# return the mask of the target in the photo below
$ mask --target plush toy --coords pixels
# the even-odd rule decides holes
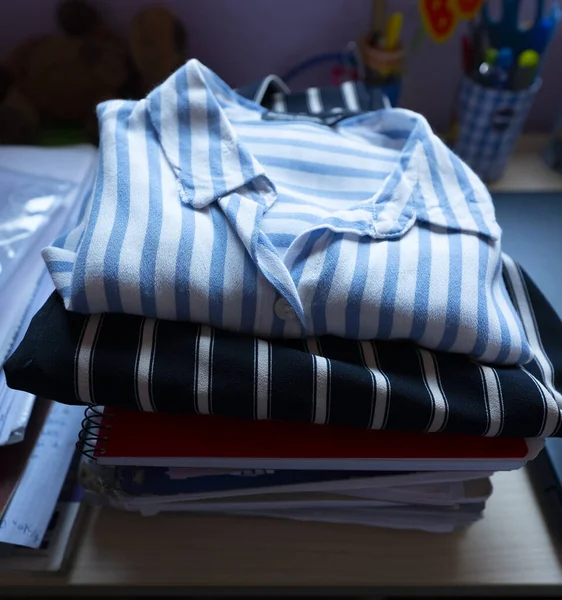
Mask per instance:
[[[134,19],[131,27],[130,38],[131,50],[135,65],[140,75],[143,94],[147,93],[165,79],[185,62],[187,41],[187,33],[180,21],[164,7],[154,6],[142,10]]]
[[[54,36],[43,40],[25,64],[25,68],[16,72],[17,88],[28,98],[39,113],[42,119],[63,121],[82,122],[90,116],[95,105],[104,100],[120,96],[120,88],[126,83],[128,76],[126,56],[120,47],[109,40],[100,40],[93,38]]]
[[[96,9],[84,0],[66,0],[58,7],[57,18],[61,34],[38,37],[28,41],[15,50],[0,73],[0,143],[51,143],[38,135],[46,131],[61,130],[70,127],[82,132],[88,139],[95,140],[97,129],[95,106],[105,100],[119,98],[140,98],[166,77],[185,60],[185,31],[177,19],[165,8],[146,8],[136,16],[131,27],[130,41],[120,37],[110,28]]]

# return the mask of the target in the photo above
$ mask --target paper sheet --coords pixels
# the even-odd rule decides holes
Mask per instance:
[[[432,514],[436,511],[457,508],[459,504],[480,504],[486,500],[492,485],[485,486],[487,480],[478,480],[483,486],[470,486],[475,489],[465,489],[463,483],[441,484],[430,486],[408,486],[404,488],[371,488],[372,497],[356,497],[352,494],[316,492],[267,494],[262,493],[236,498],[228,498],[190,502],[163,502],[153,505],[137,505],[134,498],[130,501],[124,500],[116,505],[128,510],[140,509],[141,513],[146,515],[164,511],[206,512],[228,510],[297,510],[301,509],[312,510],[334,509],[350,510],[361,508],[371,509],[385,507],[392,507],[405,509],[410,507],[421,512],[426,508]],[[480,491],[478,487],[482,487],[480,496],[473,493]],[[408,490],[406,496],[402,493],[404,489]],[[421,488],[417,493],[415,488]],[[382,494],[378,498],[377,493]]]
[[[308,522],[320,522],[340,524],[353,524],[398,529],[419,530],[433,532],[450,532],[475,522],[482,518],[485,503],[478,503],[469,507],[445,508],[424,508],[415,506],[397,507],[381,502],[379,506],[367,508],[363,507],[325,508],[314,507],[310,508],[264,509],[246,509],[228,508],[211,511],[195,511],[202,514],[219,514],[227,516],[258,517],[278,518]],[[140,509],[140,513],[144,516],[149,517],[161,512],[175,511],[177,507],[170,504],[163,504]]]
[[[24,392],[18,394],[14,394],[14,400],[5,427],[1,429],[0,438],[0,445],[8,445],[21,442],[24,438],[26,429],[32,412],[36,397],[32,394]]]
[[[52,217],[48,225],[35,236],[28,250],[25,265],[20,265],[7,281],[5,286],[0,285],[0,358],[0,366],[9,354],[13,344],[13,339],[21,325],[22,319],[39,280],[45,268],[40,252],[42,248],[58,236],[62,230],[67,228],[68,221],[74,222],[84,198],[91,186],[95,170],[97,151],[92,146],[79,146],[64,148],[6,147],[0,148],[0,169],[12,170],[25,180],[30,177],[67,182],[69,186],[62,206]]]
[[[5,548],[10,549],[10,555],[5,557],[0,555],[0,570],[51,571],[57,571],[63,568],[66,558],[70,555],[79,532],[80,523],[86,511],[83,501],[83,491],[77,483],[79,457],[75,454],[46,533],[39,549],[4,544],[0,545],[0,549]]]
[[[442,511],[425,511],[414,508],[406,509],[381,508],[377,509],[348,509],[344,510],[332,509],[319,509],[277,510],[241,511],[223,512],[223,514],[246,516],[256,516],[278,518],[302,521],[313,521],[329,523],[350,524],[363,525],[395,529],[418,530],[439,533],[448,533],[482,519],[483,504],[472,510]]]
[[[52,532],[47,532],[45,540],[40,549],[33,549],[20,546],[8,546],[13,549],[11,555],[0,559],[0,571],[9,570],[38,571],[50,572],[60,570],[72,550],[76,536],[76,527],[79,527],[80,515],[84,513],[84,506],[78,503],[64,503],[57,505],[56,511],[57,515],[56,526]],[[42,548],[44,543],[47,548]]]
[[[0,369],[0,446],[17,442],[18,438],[13,438],[14,432],[19,429],[21,434],[25,433],[26,417],[29,419],[34,396],[19,390],[13,390],[7,387],[4,371]],[[20,329],[13,338],[12,348],[21,342],[29,324],[34,315],[38,311],[54,289],[53,283],[45,266],[43,265],[43,273],[36,288],[33,298],[29,301],[23,317]]]
[[[18,486],[0,524],[0,542],[35,548],[39,547],[47,528],[69,468],[83,416],[83,407],[53,403],[46,421]]]

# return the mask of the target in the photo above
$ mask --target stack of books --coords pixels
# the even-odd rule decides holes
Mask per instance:
[[[81,435],[83,452],[88,458],[81,475],[91,501],[147,515],[167,512],[214,513],[357,524],[447,532],[478,520],[493,489],[489,477],[496,471],[518,469],[535,456],[542,444],[536,440],[488,438],[465,435],[432,435],[398,432],[359,430],[344,427],[265,421],[241,421],[213,416],[152,414],[114,409],[92,409]]]

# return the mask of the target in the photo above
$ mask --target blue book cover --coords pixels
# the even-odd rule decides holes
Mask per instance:
[[[232,471],[227,473],[193,476],[193,469],[185,470],[160,467],[127,467],[116,467],[115,481],[120,491],[131,496],[167,496],[181,494],[196,494],[244,489],[264,488],[291,485],[348,480],[377,476],[404,475],[404,471],[396,472],[378,471],[320,470],[263,470],[257,469]],[[182,472],[188,475],[182,477]]]

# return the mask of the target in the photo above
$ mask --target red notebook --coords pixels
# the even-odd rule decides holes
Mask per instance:
[[[506,438],[492,438],[447,434],[425,434],[354,429],[333,426],[273,421],[244,421],[213,416],[164,414],[105,409],[101,430],[93,455],[101,465],[117,465],[251,469],[273,468],[280,469],[428,470],[505,470],[518,468],[535,455],[538,449],[530,447],[524,439]]]

